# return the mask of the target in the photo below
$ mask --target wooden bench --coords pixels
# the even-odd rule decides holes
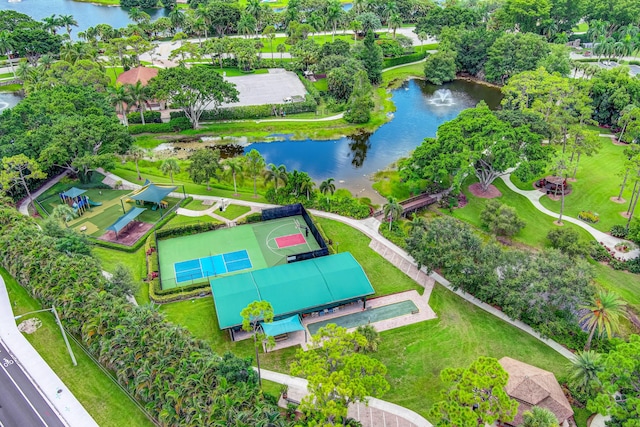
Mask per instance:
[[[278,335],[274,337],[275,341],[278,342],[284,341],[288,339],[288,334],[285,333],[285,334]]]

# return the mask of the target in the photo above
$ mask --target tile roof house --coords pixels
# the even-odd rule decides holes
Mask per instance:
[[[505,388],[508,395],[518,401],[519,407],[515,420],[506,424],[516,426],[521,425],[523,421],[523,413],[535,406],[541,407],[549,410],[555,414],[561,426],[568,424],[574,413],[558,382],[553,373],[508,357],[504,357],[498,361],[509,375],[509,379]]]
[[[135,85],[139,80],[145,87],[150,80],[158,75],[159,70],[156,68],[150,68],[141,66],[139,67],[132,68],[124,72],[117,77],[116,82],[123,84],[130,84]]]

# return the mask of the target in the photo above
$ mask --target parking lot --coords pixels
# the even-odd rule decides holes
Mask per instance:
[[[235,84],[239,94],[239,103],[223,104],[223,107],[258,105],[271,104],[282,104],[284,99],[289,97],[300,96],[304,97],[306,93],[306,89],[295,73],[287,71],[283,69],[270,69],[268,74],[253,74],[244,76],[230,77],[225,77],[225,80]]]

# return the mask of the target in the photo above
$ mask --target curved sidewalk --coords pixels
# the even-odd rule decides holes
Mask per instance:
[[[348,416],[362,422],[363,426],[369,426],[374,427],[379,426],[416,427],[433,427],[433,425],[423,417],[410,409],[379,399],[371,397],[367,397],[367,404],[361,403],[353,403],[349,405]],[[261,369],[261,377],[266,380],[288,385],[288,393],[291,399],[297,402],[308,393],[307,388],[308,383],[306,379],[301,378],[263,369]],[[282,404],[288,403],[283,400]]]
[[[630,243],[623,239],[617,238],[594,228],[582,221],[563,214],[563,220],[574,224],[582,228],[591,234],[596,240],[614,252],[616,257],[627,260],[640,256],[640,247],[626,253],[616,250],[615,245],[622,243]],[[544,207],[539,201],[545,194],[537,190],[522,190],[516,187],[510,180],[510,174],[500,176],[510,190],[527,198],[538,210],[547,215],[553,217],[558,217],[559,213],[554,212]]]

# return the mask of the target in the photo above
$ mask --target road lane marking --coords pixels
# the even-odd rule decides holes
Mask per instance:
[[[33,411],[37,416],[45,427],[48,427],[48,425],[41,416],[18,385],[9,373],[5,367],[6,366],[0,366],[7,376],[11,381],[31,408]]]

